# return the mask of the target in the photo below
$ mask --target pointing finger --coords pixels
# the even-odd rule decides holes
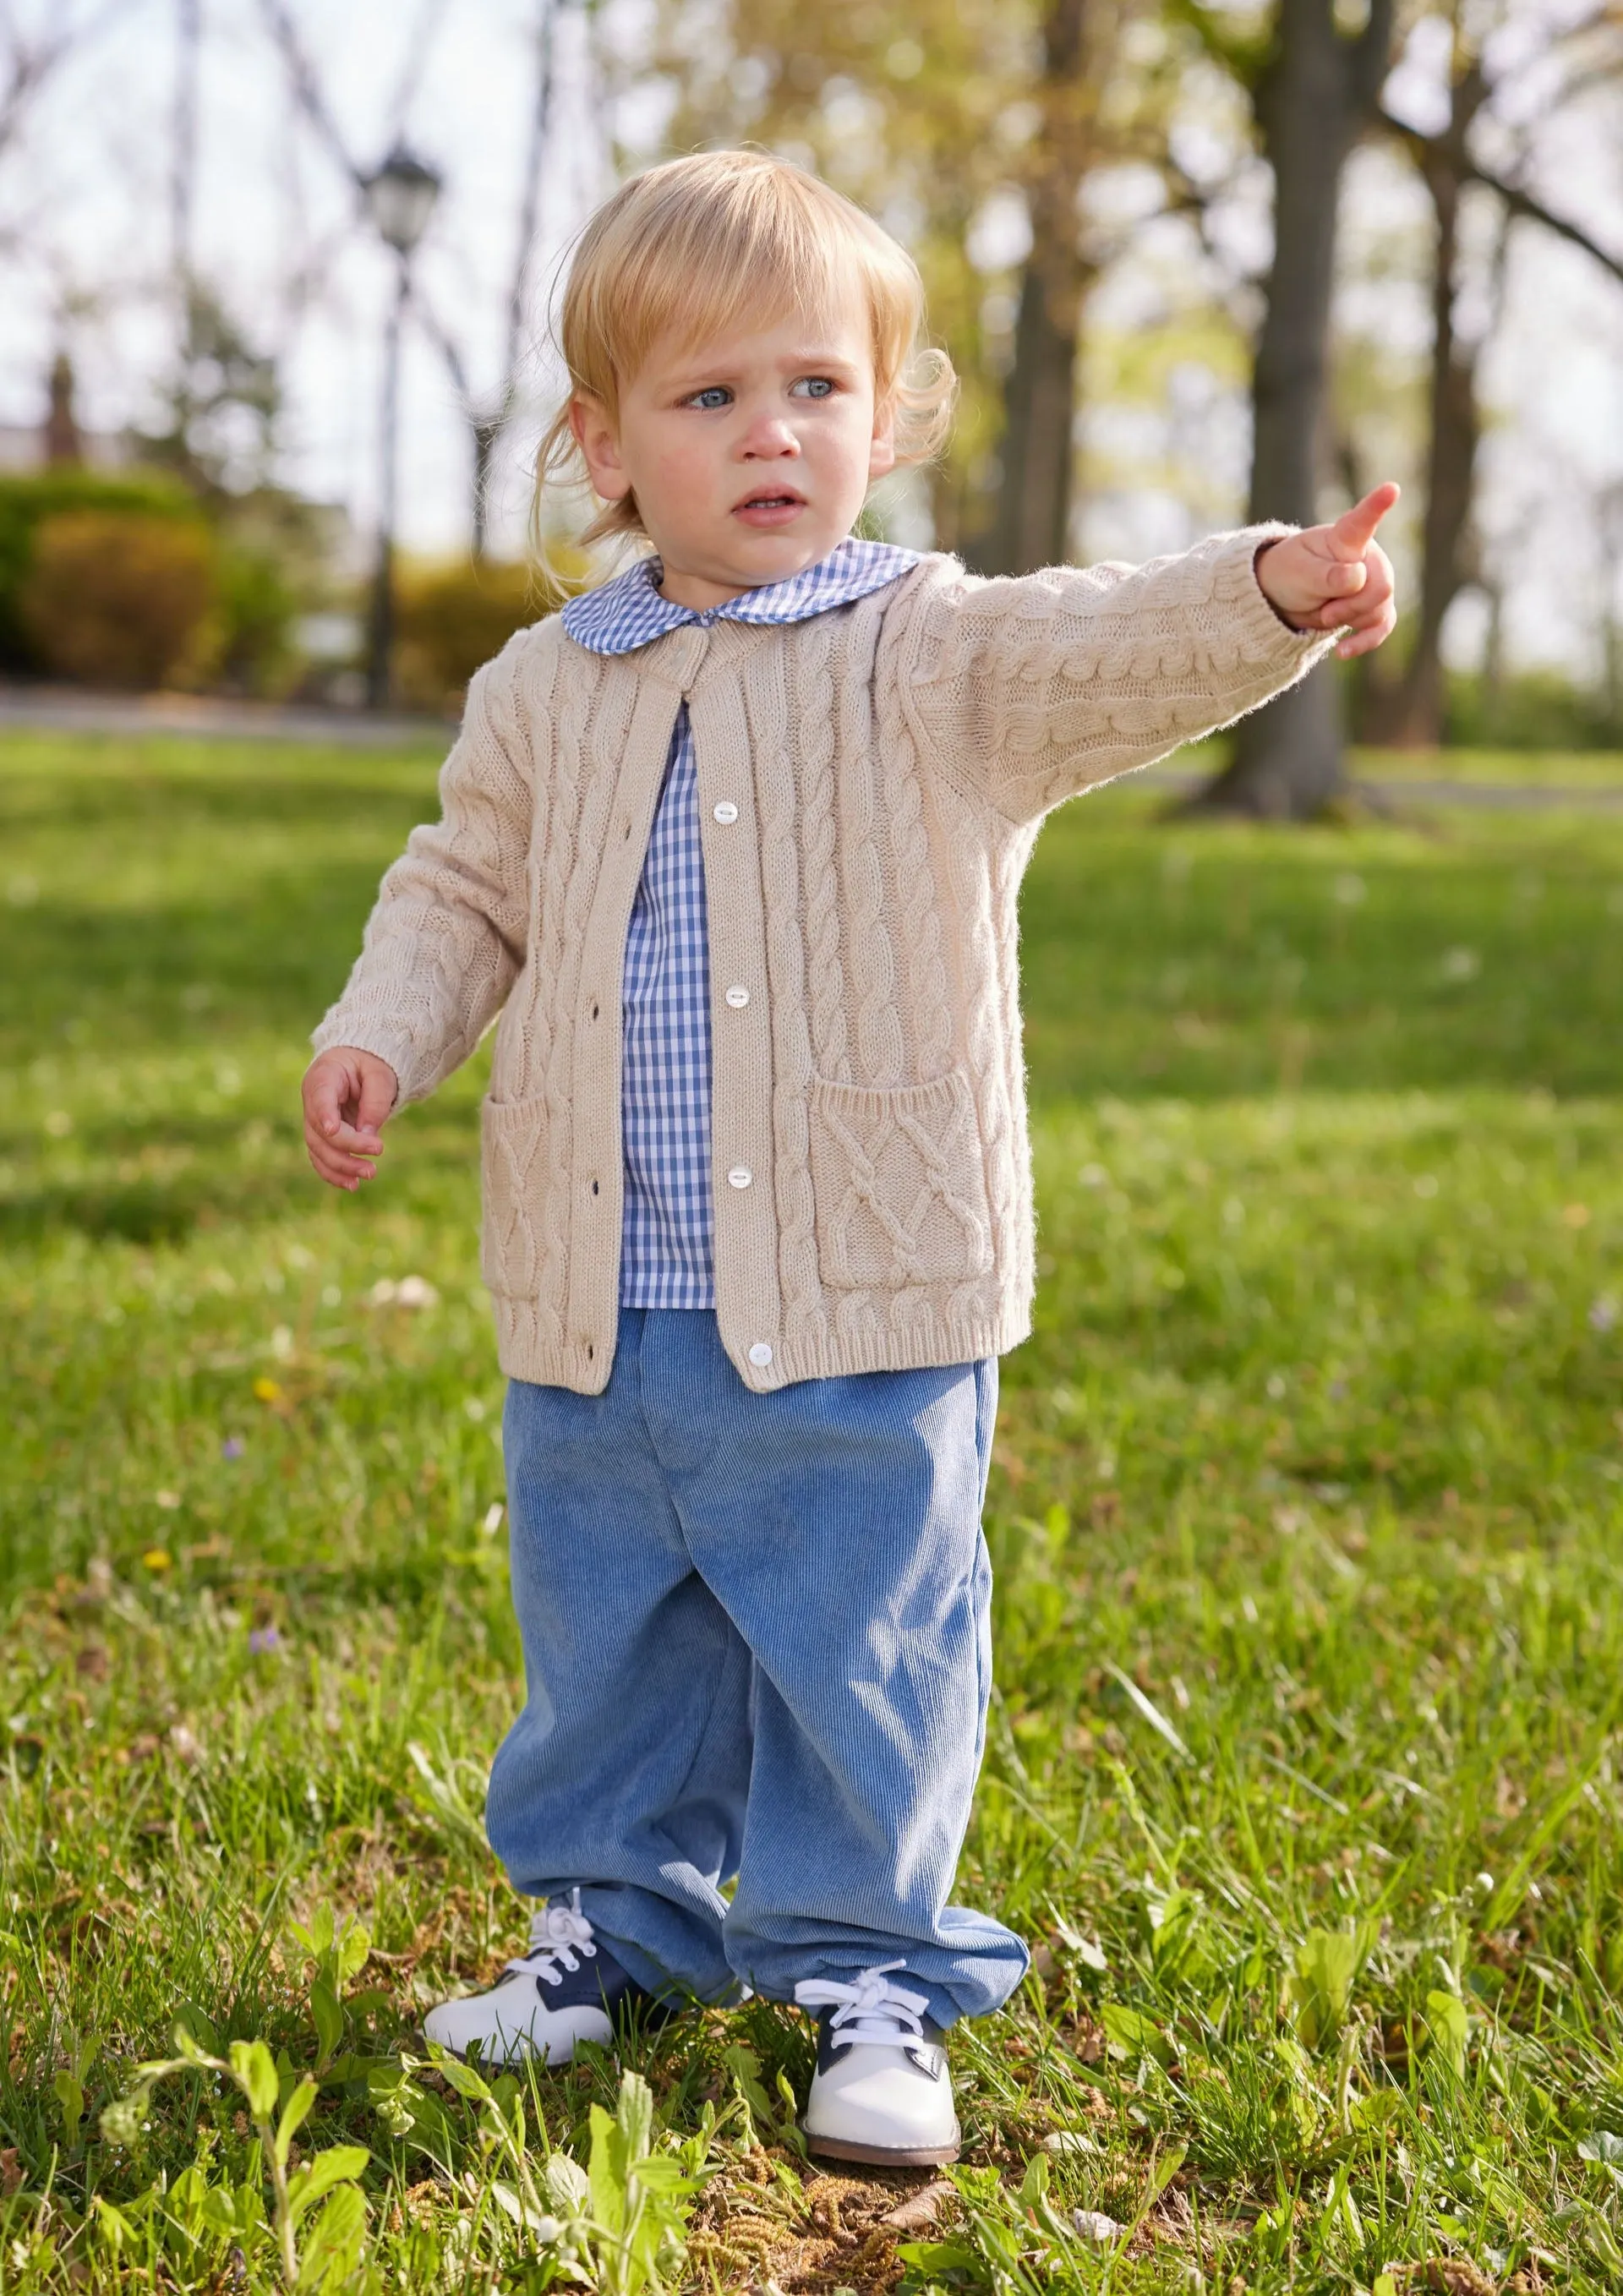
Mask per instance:
[[[1361,561],[1373,541],[1377,527],[1399,499],[1400,489],[1396,483],[1388,481],[1376,488],[1333,522],[1330,529],[1332,545],[1338,556],[1347,561]]]

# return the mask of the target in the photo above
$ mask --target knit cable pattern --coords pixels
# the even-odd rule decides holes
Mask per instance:
[[[632,898],[678,706],[691,695],[702,787],[741,801],[706,823],[706,890],[712,939],[770,1024],[717,1029],[711,1120],[717,1144],[755,1138],[750,1176],[717,1193],[717,1315],[724,1340],[745,1383],[762,1391],[799,1378],[970,1359],[1014,1345],[1029,1330],[1035,1250],[1018,1000],[1017,892],[1042,814],[1065,799],[1234,718],[1301,676],[1332,641],[1287,630],[1255,583],[1255,552],[1277,529],[1253,529],[1141,569],[1054,569],[1019,580],[980,581],[939,555],[873,595],[791,625],[718,624],[702,649],[680,629],[618,656],[588,652],[553,619],[516,637],[471,686],[463,729],[441,775],[441,820],[415,832],[383,885],[349,984],[316,1033],[317,1046],[354,1044],[391,1062],[408,1101],[433,1088],[501,1009],[485,1122],[485,1269],[495,1296],[503,1367],[518,1378],[600,1392],[612,1365],[618,1256],[619,980]]]

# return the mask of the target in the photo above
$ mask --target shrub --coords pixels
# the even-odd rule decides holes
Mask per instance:
[[[556,610],[564,594],[555,582],[522,563],[462,562],[447,565],[403,568],[398,580],[396,678],[401,699],[414,706],[439,710],[455,709],[472,672],[496,654],[513,633]]]
[[[1453,674],[1447,679],[1445,740],[1454,745],[1527,750],[1615,749],[1623,743],[1623,718],[1604,694],[1585,689],[1558,669],[1535,668],[1512,672],[1492,687],[1478,674]]]
[[[216,594],[215,547],[201,522],[147,514],[74,510],[44,521],[35,533],[32,561],[20,594],[25,624],[45,667],[69,679],[90,685],[142,688],[161,685],[201,652]]]
[[[209,665],[218,679],[236,693],[278,697],[294,684],[299,668],[292,635],[299,604],[284,567],[269,552],[226,540],[220,551],[217,568],[218,619],[217,657]]]
[[[0,669],[28,672],[44,668],[23,617],[21,595],[32,562],[37,532],[45,521],[71,512],[133,515],[195,523],[198,514],[194,498],[176,479],[157,472],[105,472],[73,466],[0,475]]]

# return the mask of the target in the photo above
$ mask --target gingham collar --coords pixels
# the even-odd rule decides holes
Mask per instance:
[[[898,578],[918,562],[920,554],[889,544],[848,537],[820,562],[781,581],[750,590],[702,612],[663,598],[655,586],[663,571],[657,557],[646,558],[608,583],[574,597],[561,610],[567,635],[589,651],[608,656],[632,651],[680,627],[724,619],[759,625],[791,623],[860,599]]]

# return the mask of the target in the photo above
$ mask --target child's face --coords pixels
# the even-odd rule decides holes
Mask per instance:
[[[818,562],[850,531],[872,480],[894,466],[892,410],[876,405],[866,310],[853,310],[814,321],[792,316],[770,327],[693,346],[667,338],[655,345],[642,370],[622,390],[616,421],[594,400],[576,399],[570,419],[599,496],[616,501],[633,492],[643,522],[663,563],[663,594],[700,611],[748,589],[784,578]]]

